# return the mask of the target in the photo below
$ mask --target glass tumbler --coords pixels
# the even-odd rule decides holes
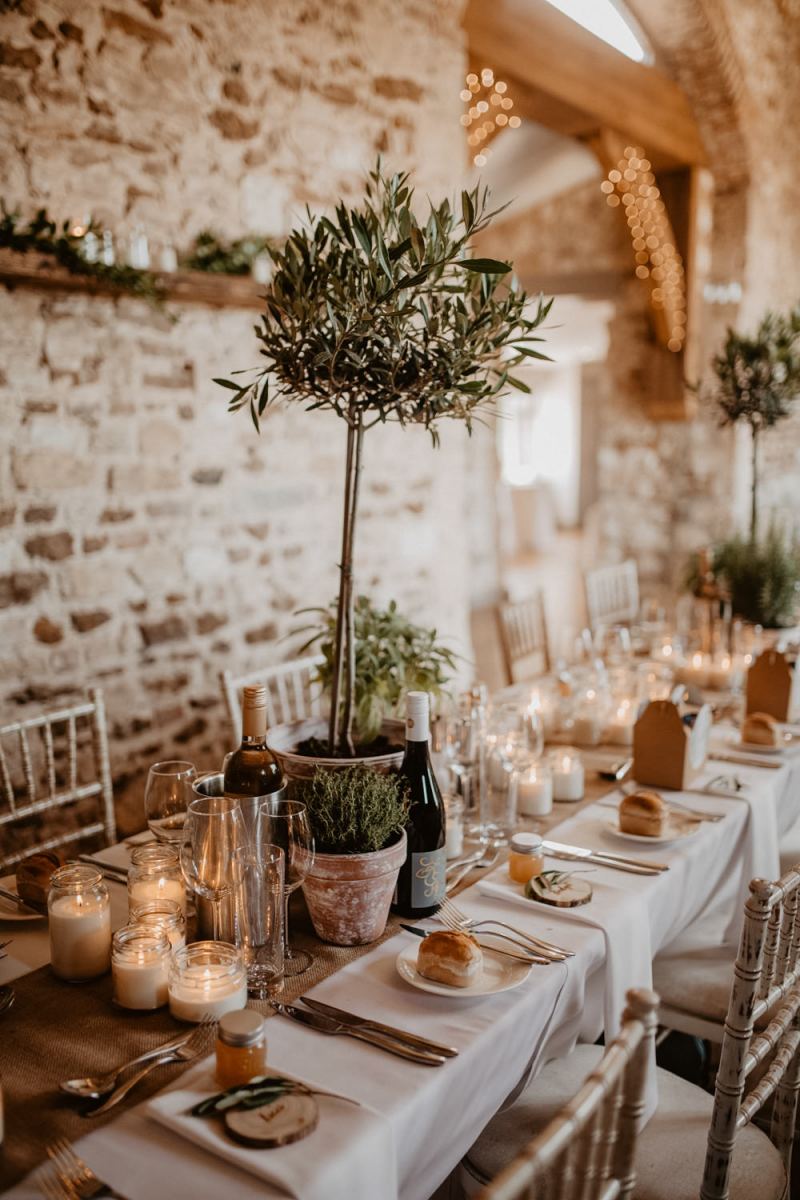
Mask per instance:
[[[249,994],[260,999],[271,998],[282,991],[284,974],[283,928],[284,878],[285,858],[282,848],[266,843],[244,846],[234,852],[233,859],[237,922],[237,938],[247,969]]]

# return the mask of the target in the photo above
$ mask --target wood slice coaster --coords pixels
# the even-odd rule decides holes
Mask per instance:
[[[581,906],[588,903],[592,897],[592,887],[590,883],[573,876],[548,888],[537,877],[533,877],[529,882],[526,888],[526,893],[530,899],[552,906],[565,908]]]
[[[225,1125],[231,1137],[242,1144],[254,1148],[270,1148],[282,1146],[301,1140],[310,1134],[317,1126],[319,1118],[318,1104],[313,1096],[294,1093],[288,1093],[267,1104],[250,1110],[232,1110],[225,1114]]]

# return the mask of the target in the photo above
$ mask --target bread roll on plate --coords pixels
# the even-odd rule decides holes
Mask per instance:
[[[467,987],[478,980],[482,970],[483,954],[481,948],[473,937],[464,932],[444,930],[431,932],[420,944],[417,960],[417,971],[424,977],[456,987]]]
[[[779,746],[781,739],[781,732],[779,724],[773,716],[769,714],[757,712],[747,716],[742,724],[741,737],[742,743],[764,745],[772,747]]]
[[[16,886],[19,897],[27,903],[35,907],[46,908],[52,874],[64,863],[62,857],[55,849],[38,852],[20,861],[16,868]]]
[[[643,789],[627,795],[621,800],[618,811],[619,827],[621,832],[645,836],[660,837],[664,835],[669,813],[668,807],[658,792]]]

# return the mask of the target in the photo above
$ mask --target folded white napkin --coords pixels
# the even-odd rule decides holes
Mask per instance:
[[[594,926],[603,932],[606,945],[606,964],[604,986],[604,1023],[606,1040],[610,1041],[618,1033],[627,990],[634,987],[647,988],[652,986],[652,958],[648,906],[644,903],[639,903],[629,890],[621,890],[608,883],[592,878],[593,896],[588,904],[572,908],[546,907],[525,897],[522,886],[511,882],[504,866],[478,882],[477,887],[481,892],[534,911],[546,911],[549,917]],[[569,870],[573,864],[553,860],[548,862],[547,867]]]
[[[335,1197],[346,1197],[350,1200],[396,1200],[397,1193],[394,1143],[389,1122],[371,1109],[324,1096],[316,1097],[320,1112],[318,1126],[306,1138],[286,1146],[267,1149],[250,1149],[239,1145],[228,1137],[220,1120],[214,1117],[192,1117],[189,1110],[202,1099],[220,1090],[213,1073],[213,1060],[207,1059],[179,1080],[174,1089],[158,1094],[144,1109],[150,1117],[212,1153],[278,1187],[299,1200],[331,1200]],[[309,1080],[303,1080],[311,1087],[318,1086]]]

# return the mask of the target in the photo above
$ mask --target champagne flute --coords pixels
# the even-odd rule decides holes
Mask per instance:
[[[212,903],[212,940],[220,940],[220,903],[233,893],[234,881],[232,866],[235,852],[246,843],[246,834],[238,799],[224,796],[199,796],[189,803],[184,826],[181,850],[181,866],[185,880],[190,889]]]
[[[195,766],[187,761],[174,760],[155,763],[149,770],[144,796],[145,814],[149,828],[158,841],[180,843],[183,839],[183,828],[192,788],[197,776]]]
[[[314,861],[314,841],[311,831],[306,806],[300,802],[273,797],[267,797],[260,806],[258,835],[260,843],[269,843],[282,849],[284,853],[284,903],[285,907],[283,928],[284,942],[284,975],[289,976],[300,975],[313,963],[313,956],[305,950],[293,950],[289,941],[289,903],[291,894],[301,886]]]

